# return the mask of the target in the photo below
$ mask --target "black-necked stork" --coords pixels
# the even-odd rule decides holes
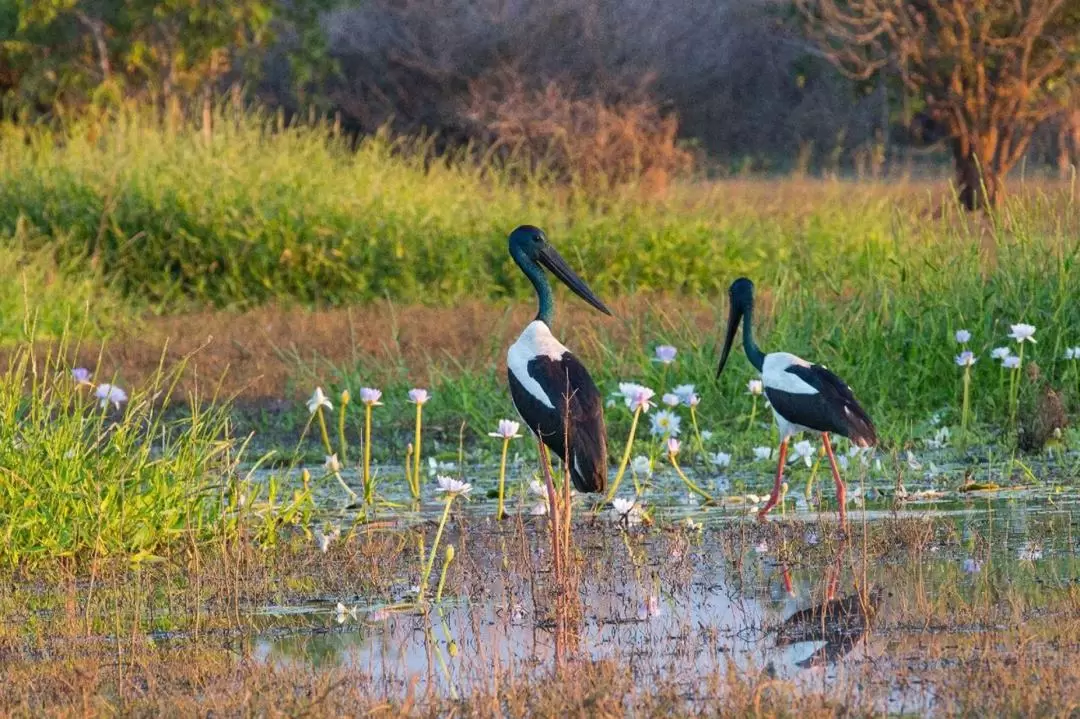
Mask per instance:
[[[514,405],[523,420],[537,438],[552,514],[553,529],[557,532],[554,492],[547,456],[547,448],[567,464],[572,481],[578,491],[596,493],[604,491],[607,473],[606,433],[601,395],[585,367],[550,331],[554,310],[553,292],[542,267],[547,269],[593,307],[611,316],[610,311],[549,243],[543,231],[534,226],[522,225],[509,235],[509,253],[532,283],[536,292],[539,306],[537,315],[509,349],[507,359],[509,384]]]
[[[865,448],[875,445],[877,440],[875,427],[866,412],[860,407],[848,385],[822,365],[812,364],[795,355],[786,352],[762,353],[752,337],[753,282],[741,277],[730,285],[729,293],[731,305],[726,337],[717,372],[718,378],[726,363],[741,319],[743,323],[743,344],[748,360],[760,372],[765,392],[777,421],[780,435],[778,467],[773,491],[766,505],[758,514],[762,519],[778,501],[789,438],[798,432],[809,431],[821,433],[835,482],[841,523],[846,522],[846,493],[829,438],[830,433],[845,436],[856,446]]]

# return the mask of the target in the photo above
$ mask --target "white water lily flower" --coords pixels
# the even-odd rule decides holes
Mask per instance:
[[[430,398],[430,394],[426,389],[418,388],[413,388],[408,393],[409,401],[414,404],[421,405],[425,404]]]
[[[906,462],[909,468],[916,471],[921,469],[922,467],[921,463],[917,459],[911,450],[906,450]]]
[[[655,348],[655,355],[653,361],[661,363],[666,365],[674,362],[678,350],[674,347],[669,345],[660,345]]]
[[[680,429],[681,419],[671,411],[667,410],[662,410],[652,416],[651,433],[655,436],[678,436]]]
[[[644,477],[651,477],[653,472],[652,463],[648,456],[640,455],[633,458],[631,462],[631,467],[635,475],[640,475]]]
[[[1020,357],[1013,355],[1011,355],[1002,359],[1002,367],[1006,369],[1018,369],[1020,366]]]
[[[662,397],[662,402],[666,405],[670,407],[677,407],[681,402],[680,398],[673,393],[665,393]]]
[[[978,360],[971,351],[965,351],[956,356],[955,361],[958,366],[963,367],[970,367]]]
[[[703,442],[708,442],[713,438],[714,434],[711,430],[701,430],[701,437]]]
[[[731,454],[728,453],[722,452],[717,452],[709,456],[711,463],[720,468],[726,468],[730,466],[731,460]]]
[[[693,398],[696,398],[695,387],[693,384],[683,384],[673,388],[672,393],[684,404],[690,405]]]
[[[335,473],[339,473],[342,467],[336,453],[325,456],[324,467],[328,472]]]
[[[95,391],[95,395],[100,403],[100,407],[104,408],[111,402],[118,410],[121,404],[127,401],[128,397],[125,391],[117,386],[105,383],[98,386]]]
[[[934,437],[926,442],[927,446],[934,449],[942,448],[948,444],[950,437],[950,431],[948,427],[940,427],[935,433]]]
[[[766,461],[772,458],[772,447],[760,446],[753,449],[754,456],[756,461]]]
[[[685,520],[685,525],[688,531],[698,532],[702,530],[703,525],[701,523],[697,522],[691,517],[687,517]]]
[[[633,412],[640,410],[647,413],[655,404],[651,401],[655,393],[653,390],[642,385],[631,383],[619,383],[619,394],[623,397],[628,408]]]
[[[997,347],[992,350],[990,354],[991,358],[999,360],[1002,360],[1011,355],[1011,349],[1008,347]]]
[[[1011,325],[1011,331],[1009,336],[1019,344],[1026,341],[1035,343],[1034,335],[1036,331],[1035,327],[1028,324],[1021,323]]]
[[[357,607],[347,608],[343,603],[338,602],[335,608],[336,621],[340,624],[344,623],[346,619],[350,617],[355,620],[357,617]]]
[[[83,386],[92,386],[91,375],[90,371],[86,368],[82,367],[71,369],[71,376],[76,385]]]
[[[471,492],[472,486],[470,483],[460,481],[447,476],[437,475],[438,491],[450,496],[467,495]]]
[[[796,462],[800,459],[804,461],[807,467],[812,466],[814,456],[816,451],[812,444],[807,440],[802,440],[794,445],[793,449],[796,456],[791,461]]]
[[[1070,348],[1066,348],[1064,356],[1065,360],[1075,360],[1080,359],[1080,347],[1072,347]]]
[[[1043,555],[1043,551],[1040,545],[1029,541],[1018,549],[1018,559],[1021,561],[1033,561],[1042,559]]]
[[[679,440],[674,437],[669,437],[667,441],[666,446],[669,455],[678,455],[681,446]]]
[[[379,389],[363,387],[360,391],[360,398],[363,403],[370,406],[375,406],[383,404],[380,401],[382,393]]]
[[[322,553],[326,553],[330,546],[331,542],[339,538],[340,536],[340,527],[335,527],[328,535],[317,529],[315,532],[315,537],[316,543]]]
[[[971,332],[965,329],[956,330],[955,337],[956,342],[963,344],[968,342],[971,338]]]
[[[547,501],[538,501],[531,506],[529,512],[533,516],[545,516],[548,512],[548,505]]]
[[[617,521],[625,519],[629,524],[635,524],[641,522],[641,508],[636,499],[616,498],[612,500],[612,508],[613,518]]]
[[[762,380],[758,379],[750,379],[747,384],[747,393],[753,395],[761,395],[764,391],[764,386]]]
[[[964,559],[962,566],[962,571],[967,574],[977,574],[981,569],[981,562],[969,557]]]
[[[522,436],[518,433],[520,428],[520,424],[511,420],[501,419],[498,424],[497,432],[488,433],[488,436],[505,439],[511,439]]]
[[[842,470],[847,471],[850,465],[850,461],[846,455],[842,455],[837,458],[837,463]]]
[[[328,410],[333,410],[333,405],[323,391],[321,387],[316,387],[311,397],[307,402],[307,406],[311,414],[315,414],[320,407],[324,407]]]

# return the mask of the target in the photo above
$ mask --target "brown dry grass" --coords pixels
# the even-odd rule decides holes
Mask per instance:
[[[488,151],[497,156],[512,157],[532,168],[542,168],[556,180],[570,183],[587,191],[602,194],[623,185],[635,185],[647,196],[662,196],[673,179],[689,172],[694,165],[694,157],[678,143],[678,120],[673,114],[665,114],[642,92],[618,102],[606,102],[599,96],[579,97],[554,81],[539,91],[531,89],[520,73],[504,68],[472,82],[465,116],[486,132]]]

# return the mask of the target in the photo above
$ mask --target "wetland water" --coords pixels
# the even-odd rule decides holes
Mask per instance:
[[[677,685],[689,700],[707,702],[718,689],[700,678],[763,672],[801,688],[840,692],[880,711],[926,713],[938,708],[932,675],[950,662],[940,643],[993,635],[1008,628],[1009,616],[1000,604],[1022,603],[1029,617],[1053,612],[1056,601],[1080,592],[1077,522],[1080,517],[1080,492],[1044,481],[1019,489],[957,492],[961,472],[943,470],[939,477],[908,481],[907,501],[897,502],[894,487],[865,490],[866,499],[850,505],[848,537],[840,539],[833,512],[818,512],[801,496],[806,476],[794,480],[785,511],[763,524],[752,521],[745,503],[706,508],[690,501],[675,475],[657,474],[643,498],[649,516],[642,522],[617,521],[608,510],[592,515],[590,499],[578,498],[574,526],[575,548],[581,563],[569,619],[553,616],[545,519],[528,513],[532,499],[518,479],[509,506],[521,513],[500,523],[493,521],[495,503],[476,487],[469,502],[458,502],[444,540],[456,544],[459,557],[450,574],[450,595],[425,614],[386,609],[409,596],[409,579],[382,597],[314,596],[292,605],[256,607],[250,617],[257,630],[240,640],[242,651],[264,663],[344,667],[362,674],[378,693],[400,698],[410,690],[453,697],[494,690],[495,677],[541,677],[559,662],[612,660],[632,671],[636,686]],[[390,527],[436,522],[443,505],[432,496],[415,511],[385,510]],[[885,479],[863,478],[864,487],[888,485]],[[623,497],[634,490],[628,478]]]

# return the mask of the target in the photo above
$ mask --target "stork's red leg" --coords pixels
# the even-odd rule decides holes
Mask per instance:
[[[778,502],[780,493],[787,452],[788,438],[785,437],[781,442],[779,447],[778,454],[779,455],[777,472],[773,489],[770,498],[764,507],[759,511],[758,518],[763,520],[767,514]]]
[[[822,433],[824,446],[830,462],[836,488],[837,499],[839,506],[839,516],[841,525],[846,527],[846,489],[843,480],[841,478],[828,433]]]
[[[548,514],[551,528],[553,549],[553,560],[554,570],[557,580],[561,581],[561,563],[559,535],[559,510],[556,500],[555,490],[549,462],[547,449],[542,440],[537,438],[542,469],[544,474],[549,502],[549,510]]]

